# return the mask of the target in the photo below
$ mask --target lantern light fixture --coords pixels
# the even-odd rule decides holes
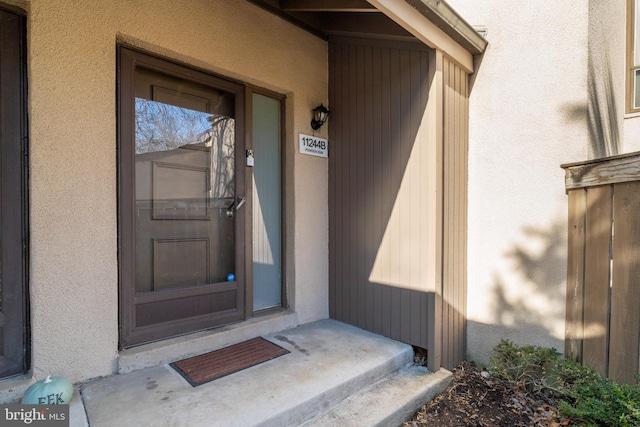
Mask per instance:
[[[311,122],[311,127],[315,130],[317,130],[327,121],[329,113],[330,113],[328,109],[321,104],[312,110],[313,116]]]

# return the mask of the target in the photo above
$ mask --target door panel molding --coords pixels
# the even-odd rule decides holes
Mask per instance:
[[[154,268],[152,276],[153,286],[153,291],[161,290],[169,288],[175,284],[179,285],[189,280],[189,274],[192,280],[199,284],[209,283],[211,279],[209,272],[210,268],[211,239],[208,237],[191,237],[189,238],[153,239],[153,266]],[[183,256],[191,263],[182,263],[176,267],[171,261],[174,252],[178,250],[184,254],[189,254],[189,245],[191,249],[192,256]],[[174,267],[168,270],[167,265]],[[182,249],[177,249],[178,245]]]
[[[152,220],[210,220],[210,210],[208,205],[204,203],[207,197],[207,192],[210,186],[207,184],[210,176],[210,168],[203,166],[188,165],[175,163],[169,163],[154,161],[152,163],[152,187],[153,205]],[[162,192],[169,185],[174,182],[179,178],[169,175],[173,172],[181,171],[184,178],[186,172],[191,172],[192,177],[191,182],[195,187],[190,189],[195,192],[192,194],[182,194],[184,199],[195,198],[202,200],[203,206],[196,206],[195,212],[190,211],[185,208],[180,206],[180,198],[174,199],[177,203],[171,206],[161,203],[157,200],[162,200],[166,193],[172,193],[169,191]],[[163,172],[168,179],[164,183],[161,179]],[[201,184],[204,184],[199,195],[196,191]],[[197,174],[201,175],[199,178]]]

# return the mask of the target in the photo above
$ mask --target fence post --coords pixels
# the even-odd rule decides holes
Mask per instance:
[[[584,266],[586,189],[575,189],[568,192],[568,247],[567,270],[565,339],[565,357],[582,364],[583,324],[584,294]]]

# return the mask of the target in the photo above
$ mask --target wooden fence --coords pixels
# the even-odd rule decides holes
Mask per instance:
[[[568,256],[565,349],[565,357],[578,361],[619,382],[636,384],[636,376],[639,372],[640,324],[640,152],[585,162],[562,165],[566,173],[565,183],[568,196]]]

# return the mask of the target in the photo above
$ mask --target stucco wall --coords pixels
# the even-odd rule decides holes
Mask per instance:
[[[626,9],[626,1],[614,0],[589,0],[588,50],[589,56],[587,72],[589,77],[588,94],[589,98],[588,119],[590,142],[589,158],[596,158],[614,155],[629,151],[625,145],[624,123],[625,119],[625,99]],[[587,159],[575,159],[578,161]]]
[[[289,295],[301,323],[327,317],[327,161],[297,154],[297,133],[310,133],[310,110],[321,102],[327,103],[327,43],[245,2],[234,0],[177,0],[170,2],[113,0],[106,2],[88,2],[32,0],[29,5],[28,34],[30,164],[30,271],[33,371],[37,378],[45,374],[64,375],[75,381],[112,373],[116,364],[118,335],[116,145],[116,43],[120,41],[233,78],[258,85],[287,95],[287,210],[297,218],[287,228],[290,258],[288,263]]]
[[[624,113],[626,90],[633,90],[624,87],[626,77],[624,73],[626,68],[625,56],[626,40],[626,1],[607,0],[600,3],[596,0],[591,0],[592,8],[598,7],[605,20],[606,25],[601,32],[605,32],[608,43],[609,56],[615,56],[619,58],[615,72],[616,78],[621,80],[616,89],[620,94],[619,98],[622,105],[620,114]],[[626,153],[640,151],[640,113],[624,115],[621,132],[622,136],[622,147],[621,152]]]
[[[449,0],[450,4],[472,25],[486,27],[489,45],[473,78],[470,96],[468,260],[468,357],[486,364],[501,337],[520,343],[550,346],[563,350],[565,305],[566,259],[566,200],[563,171],[558,166],[564,162],[587,158],[589,147],[587,120],[587,4],[579,0],[565,1],[542,5],[538,2],[499,0],[484,3],[473,0]]]
[[[640,151],[640,113],[625,114],[626,93],[634,88],[626,88],[626,1],[616,0],[589,0],[589,66],[588,70],[590,79],[589,90],[589,126],[591,141],[589,158],[596,158],[611,155]]]
[[[627,116],[624,121],[623,126],[624,135],[623,152],[631,152],[640,151],[640,115],[634,115],[632,116]]]

